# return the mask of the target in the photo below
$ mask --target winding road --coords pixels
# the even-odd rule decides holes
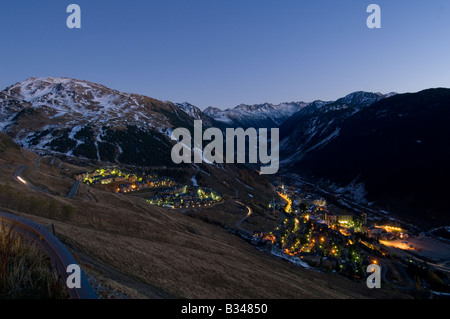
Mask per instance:
[[[43,189],[36,186],[27,181],[22,177],[21,176],[23,172],[24,171],[28,168],[27,167],[26,165],[21,165],[17,171],[13,174],[14,178],[20,182],[21,183],[36,191],[41,192],[48,194],[52,194],[47,190]]]
[[[48,190],[44,189],[34,185],[28,181],[26,180],[21,176],[23,173],[28,167],[25,165],[21,165],[14,173],[13,175],[16,180],[34,190],[40,192],[47,194],[51,194],[52,193]],[[67,195],[66,198],[70,199],[74,197],[78,194],[80,183],[79,181],[74,181],[72,186]],[[39,157],[34,158],[34,169],[39,172]]]
[[[236,223],[236,228],[241,231],[247,234],[252,235],[254,234],[250,231],[243,228],[242,227],[242,223],[251,216],[252,212],[251,208],[243,203],[238,201],[235,202],[238,204],[246,207],[248,211],[246,215]]]
[[[11,214],[0,212],[0,220],[5,227],[11,227],[16,232],[30,239],[41,246],[48,254],[53,265],[55,265],[64,283],[66,283],[68,277],[67,268],[68,266],[73,264],[77,265],[76,261],[65,246],[54,236],[50,233],[42,226],[31,221]],[[68,289],[70,297],[73,299],[98,299],[91,287],[83,272],[81,270],[81,288],[76,288]]]

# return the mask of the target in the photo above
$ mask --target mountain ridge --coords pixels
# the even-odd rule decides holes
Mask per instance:
[[[222,129],[229,127],[279,127],[289,118],[308,107],[325,105],[330,102],[316,101],[312,103],[298,102],[281,103],[277,105],[268,103],[249,105],[241,104],[232,109],[223,111],[212,107],[203,111],[188,102],[182,103],[163,102],[143,95],[121,92],[96,83],[64,77],[54,77],[38,78],[32,77],[16,83],[0,91],[0,130],[13,138],[16,143],[37,152],[51,152],[64,155],[116,162],[125,161],[130,164],[148,164],[152,162],[162,164],[153,157],[142,162],[124,155],[124,152],[135,152],[142,157],[149,157],[147,150],[162,143],[162,149],[157,147],[164,156],[164,162],[169,160],[171,142],[170,135],[174,128],[180,127],[192,128],[193,120],[202,120],[205,127],[212,126]],[[136,141],[136,145],[130,146],[127,140]]]
[[[233,109],[240,118],[229,118],[227,112],[212,108],[206,113],[190,103],[163,102],[149,97],[110,89],[102,85],[76,79],[52,78],[31,78],[8,87],[0,93],[0,131],[12,138],[17,144],[37,153],[59,155],[112,163],[120,163],[141,166],[172,166],[171,149],[175,142],[170,139],[172,130],[181,126],[192,130],[193,120],[203,120],[204,126],[229,127],[280,127],[280,169],[284,172],[302,173],[344,188],[350,184],[367,193],[368,201],[386,202],[397,210],[408,211],[411,206],[404,200],[398,199],[403,196],[420,208],[447,211],[441,200],[441,190],[433,186],[431,192],[418,186],[409,176],[415,174],[432,185],[441,185],[445,182],[438,178],[430,178],[427,173],[439,168],[441,177],[448,176],[443,160],[450,160],[448,153],[449,146],[442,136],[450,136],[447,130],[450,89],[441,88],[424,90],[416,93],[397,94],[391,93],[386,94],[357,91],[334,101],[323,101],[282,103],[275,106],[269,103],[250,105],[241,104]],[[418,146],[433,156],[432,161],[416,150]],[[406,159],[400,151],[412,153],[416,157]],[[427,194],[427,200],[419,202],[420,194]],[[407,184],[395,183],[399,180],[408,180]],[[382,181],[379,177],[386,175],[391,176]],[[281,117],[272,118],[275,113]],[[288,118],[279,124],[289,114]]]
[[[51,78],[31,78],[8,87],[0,93],[0,130],[13,138],[16,143],[29,149],[91,159],[142,165],[170,163],[170,134],[174,126],[191,127],[193,119],[181,109],[171,102],[163,102],[146,96],[120,92],[99,84],[68,78]],[[154,152],[147,151],[153,147],[160,151],[161,159],[159,160]]]
[[[411,222],[432,227],[444,223],[450,222],[450,211],[446,202],[446,184],[450,176],[450,170],[446,163],[450,162],[450,145],[446,136],[450,136],[450,88],[427,89],[416,93],[399,94],[378,101],[353,114],[348,114],[326,128],[326,132],[336,132],[333,136],[324,142],[323,136],[318,139],[320,144],[315,148],[307,148],[310,144],[304,139],[312,135],[303,127],[310,128],[313,120],[305,116],[303,122],[297,120],[296,125],[291,127],[292,134],[284,135],[283,150],[280,154],[284,158],[280,163],[285,171],[295,172],[330,186],[334,184],[341,194],[346,188],[358,188],[361,194],[367,194],[361,200],[381,205],[384,209],[398,214]],[[322,123],[327,123],[325,118]]]

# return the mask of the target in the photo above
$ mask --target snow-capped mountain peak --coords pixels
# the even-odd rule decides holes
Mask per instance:
[[[136,151],[124,152],[129,147],[139,151],[141,145],[152,144],[157,150],[159,145],[168,144],[167,136],[177,124],[188,126],[192,118],[173,103],[160,101],[142,95],[120,92],[102,85],[80,80],[66,78],[50,77],[48,78],[31,78],[11,86],[0,92],[0,130],[12,137],[18,144],[35,151],[48,151],[73,156],[114,161],[124,154],[136,153]],[[139,159],[152,158],[152,153],[143,153],[139,156],[125,159],[130,162]]]
[[[91,123],[102,123],[110,125],[123,125],[124,121],[139,123],[146,126],[154,127],[156,123],[160,125],[169,125],[166,121],[161,121],[160,114],[154,110],[160,108],[171,108],[168,104],[140,95],[120,92],[95,83],[67,78],[47,77],[49,78],[29,78],[23,82],[17,83],[5,89],[0,95],[0,105],[2,109],[1,120],[5,120],[4,116],[8,114],[12,115],[26,108],[35,111],[48,118],[50,122],[69,122],[83,118],[84,122]]]
[[[218,121],[245,127],[271,127],[278,126],[295,113],[307,105],[307,103],[301,102],[295,102],[283,103],[276,105],[265,102],[267,103],[253,105],[241,104],[231,109],[222,110],[214,107],[209,107],[203,111],[204,113]]]
[[[194,119],[198,120],[202,119],[202,111],[197,107],[187,102],[183,102],[185,103],[176,103],[175,105],[182,110],[187,114]]]
[[[386,97],[384,95],[380,93],[374,93],[361,91],[357,91],[350,94],[336,101],[337,103],[350,105],[361,106],[366,106],[372,104],[377,101]]]

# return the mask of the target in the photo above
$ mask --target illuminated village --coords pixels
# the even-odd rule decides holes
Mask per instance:
[[[108,191],[121,194],[155,189],[157,193],[153,192],[151,197],[145,197],[149,204],[162,206],[175,209],[176,208],[210,207],[223,201],[222,195],[210,188],[197,186],[181,185],[172,178],[166,177],[160,177],[155,173],[144,173],[140,174],[130,173],[125,173],[117,168],[98,169],[91,173],[86,172],[75,176],[75,179],[86,184],[96,186]]]
[[[398,282],[410,282],[409,276],[397,271],[397,265],[401,265],[411,274],[422,274],[428,269],[421,256],[415,257],[416,248],[407,241],[418,235],[416,231],[383,213],[343,205],[342,198],[333,197],[328,194],[319,195],[316,190],[303,186],[290,186],[274,181],[275,190],[274,197],[270,202],[266,202],[266,210],[276,217],[277,223],[270,231],[259,231],[254,228],[245,232],[238,226],[240,236],[261,250],[299,266],[327,272],[337,273],[357,281],[365,280],[367,266],[371,264],[381,264],[386,270],[385,274],[396,274],[382,279],[384,283],[391,282],[392,287],[399,287]],[[224,198],[220,193],[211,188],[198,185],[194,176],[192,185],[186,185],[173,178],[159,176],[155,173],[125,173],[116,168],[105,168],[75,176],[77,181],[121,195],[132,194],[144,198],[149,205],[154,205],[172,210],[208,208],[224,203]],[[395,247],[411,253],[409,254],[397,254]],[[248,213],[244,219],[251,218],[251,209],[247,205]]]
[[[171,208],[183,208],[206,207],[222,202],[222,196],[210,188],[184,185],[184,186],[175,187],[162,191],[153,197],[147,200],[150,204],[154,204]]]
[[[339,208],[314,194],[303,194],[297,189],[280,185],[277,190],[280,200],[271,202],[268,207],[280,215],[280,221],[275,229],[270,233],[255,232],[251,241],[256,245],[277,256],[307,268],[311,267],[339,273],[356,280],[364,278],[366,267],[370,264],[377,264],[380,258],[386,257],[388,253],[379,242],[407,238],[409,234],[403,229],[394,225],[382,225],[368,221],[368,215],[364,212],[351,212]]]
[[[108,168],[104,169],[98,169],[91,173],[86,172],[76,176],[75,179],[89,185],[102,185],[106,190],[118,193],[127,193],[149,188],[171,187],[177,184],[175,180],[166,177],[160,178],[156,173],[143,173],[140,175],[132,173],[123,173],[119,168]]]

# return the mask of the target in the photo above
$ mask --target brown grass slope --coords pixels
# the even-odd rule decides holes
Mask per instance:
[[[40,197],[61,206],[69,205],[75,208],[73,216],[51,215],[41,212],[40,216],[5,208],[0,202],[0,209],[9,211],[44,224],[54,222],[58,236],[75,252],[88,255],[98,262],[114,269],[135,280],[149,285],[175,298],[391,298],[405,296],[389,290],[369,290],[364,283],[357,283],[335,274],[318,272],[300,268],[259,251],[236,236],[229,233],[222,228],[178,212],[148,205],[142,198],[112,194],[82,185],[79,193],[73,200],[62,197],[71,186],[70,172],[81,169],[64,163],[51,162],[47,159],[40,159],[39,170],[34,165],[35,155],[10,145],[4,151],[0,151],[0,168],[1,184],[9,183],[14,192]],[[51,195],[36,192],[21,184],[12,177],[20,165],[28,165],[24,176],[52,191]],[[225,204],[210,208],[211,214],[226,214],[229,207]],[[0,135],[0,146],[6,138]],[[134,297],[146,297],[135,293]]]

